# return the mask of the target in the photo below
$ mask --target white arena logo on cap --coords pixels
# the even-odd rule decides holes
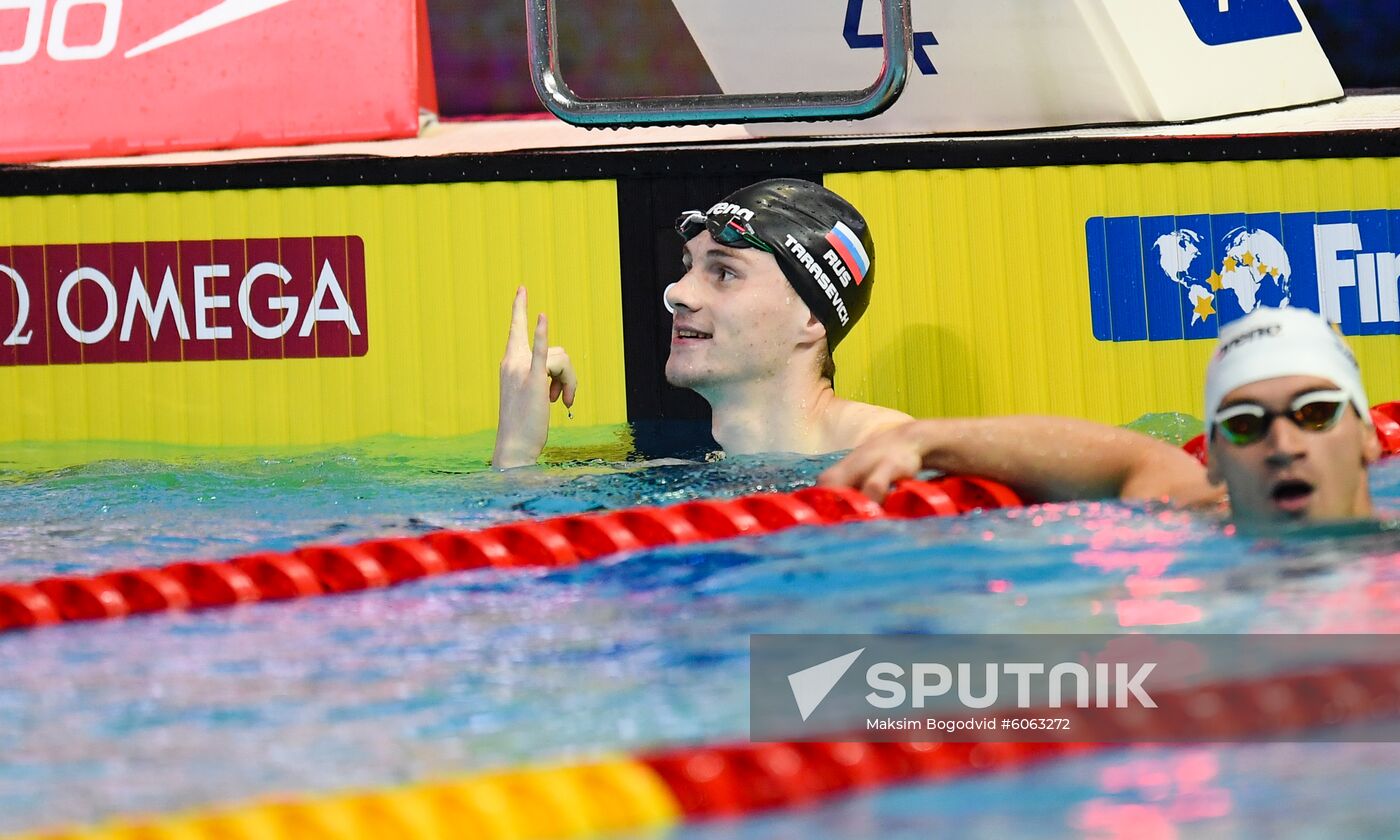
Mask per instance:
[[[1222,358],[1233,350],[1254,339],[1277,335],[1282,327],[1276,323],[1268,326],[1257,328],[1237,337],[1221,345],[1216,354],[1217,359]]]
[[[711,207],[706,215],[711,216],[722,216],[727,215],[741,218],[746,221],[753,222],[755,215],[754,211],[743,207],[739,205],[726,202],[720,202]]]

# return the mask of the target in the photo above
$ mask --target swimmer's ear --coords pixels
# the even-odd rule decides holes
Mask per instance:
[[[1362,446],[1363,464],[1368,465],[1378,460],[1383,454],[1380,441],[1373,426],[1361,422],[1361,432],[1364,437]]]
[[[807,320],[803,328],[802,335],[802,344],[815,343],[820,340],[825,340],[827,336],[826,328],[818,318],[809,312]]]

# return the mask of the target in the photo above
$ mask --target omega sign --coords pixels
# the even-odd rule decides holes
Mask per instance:
[[[332,237],[0,246],[0,366],[28,365],[363,356],[368,351],[364,248],[359,236]]]

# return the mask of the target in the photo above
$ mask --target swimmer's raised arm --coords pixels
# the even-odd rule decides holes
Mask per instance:
[[[1115,497],[1126,499],[1169,498],[1181,504],[1199,504],[1222,498],[1222,491],[1208,482],[1205,469],[1186,452],[1139,433],[1080,420],[1043,416],[1014,416],[1008,417],[916,420],[877,435],[820,475],[820,484],[855,487],[875,499],[882,500],[893,482],[927,469],[984,477],[1007,484],[1029,502]]]
[[[577,378],[567,354],[562,347],[549,347],[547,318],[543,313],[538,316],[532,348],[526,339],[527,293],[522,285],[515,295],[506,349],[500,365],[500,403],[497,434],[492,460],[492,466],[502,469],[535,463],[547,442],[550,403],[562,398],[565,406],[572,407],[576,396]]]

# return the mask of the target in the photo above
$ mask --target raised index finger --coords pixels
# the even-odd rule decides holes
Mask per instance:
[[[506,353],[523,355],[528,354],[530,350],[526,336],[527,294],[524,286],[519,286],[514,298],[510,328],[508,333]]]

